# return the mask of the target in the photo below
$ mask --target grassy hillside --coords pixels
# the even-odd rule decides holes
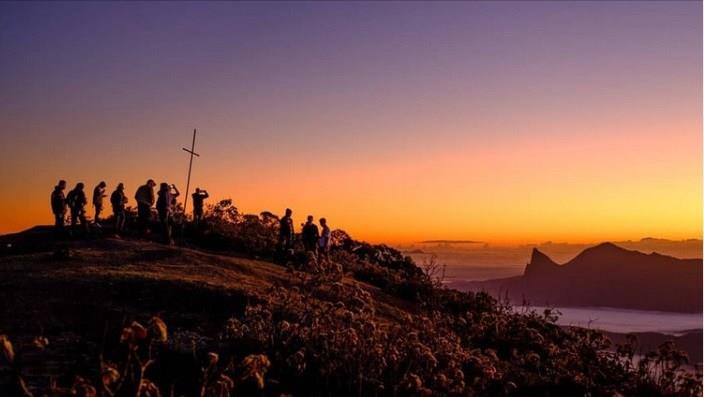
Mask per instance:
[[[0,237],[0,335],[0,395],[107,395],[126,396],[331,395],[584,396],[616,395],[701,396],[700,379],[681,369],[687,358],[667,344],[638,362],[632,358],[638,344],[634,340],[614,350],[605,336],[589,330],[566,330],[554,324],[552,312],[516,314],[485,294],[462,293],[441,288],[428,273],[393,249],[360,243],[337,231],[331,261],[323,264],[299,254],[288,262],[275,257],[270,244],[276,226],[267,213],[259,217],[225,216],[212,210],[208,230],[185,234],[182,247],[171,247],[144,240],[98,237],[53,243],[50,233],[39,229],[18,235]]]

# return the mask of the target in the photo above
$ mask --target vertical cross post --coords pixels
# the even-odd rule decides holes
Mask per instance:
[[[189,193],[191,173],[192,168],[193,156],[199,157],[199,154],[194,151],[195,147],[196,133],[196,128],[193,132],[193,137],[191,149],[183,148],[182,149],[190,154],[187,182],[186,189],[186,195],[184,201],[184,216],[187,212],[187,205]]]

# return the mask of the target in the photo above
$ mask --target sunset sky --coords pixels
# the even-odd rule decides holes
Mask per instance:
[[[581,242],[659,237],[675,239],[702,238],[702,9],[701,2],[411,2],[209,3],[0,3],[0,234],[53,222],[48,198],[58,179],[86,183],[90,191],[102,179],[111,191],[118,182],[125,182],[129,198],[148,177],[185,187],[188,158],[180,147],[189,146],[193,127],[199,130],[192,186],[204,187],[215,199],[230,197],[244,213],[280,212],[291,206],[297,225],[309,214],[327,217],[332,228],[343,228],[356,238],[377,242],[402,243],[431,239],[467,239],[501,243],[553,241]]]

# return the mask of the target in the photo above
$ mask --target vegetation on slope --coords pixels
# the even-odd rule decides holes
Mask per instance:
[[[122,329],[106,329],[95,355],[87,357],[81,367],[61,369],[73,375],[41,384],[26,382],[25,358],[40,355],[53,342],[43,334],[19,344],[9,335],[0,336],[0,373],[4,394],[64,396],[181,396],[289,395],[420,396],[701,396],[701,377],[683,369],[688,358],[666,343],[657,351],[636,358],[637,346],[635,339],[614,349],[605,335],[586,329],[565,329],[555,324],[556,313],[517,312],[485,294],[464,293],[443,288],[434,276],[437,267],[432,263],[419,266],[392,248],[354,241],[343,232],[335,230],[330,262],[317,262],[314,257],[299,254],[287,261],[276,256],[277,217],[267,212],[259,216],[241,215],[227,200],[210,208],[205,229],[184,231],[185,244],[212,252],[233,253],[274,260],[280,265],[250,260],[251,269],[236,267],[222,256],[171,248],[190,260],[207,258],[212,263],[195,271],[183,269],[182,277],[212,284],[219,276],[237,272],[242,294],[249,294],[241,307],[232,306],[231,317],[215,327],[203,325],[192,331],[167,325],[168,313],[132,313],[124,318]],[[166,268],[158,272],[149,269],[151,262],[184,260],[161,258],[143,265],[133,258],[130,262],[100,269],[118,274],[165,279]],[[142,297],[161,291],[141,291]],[[216,277],[197,274],[208,271]]]

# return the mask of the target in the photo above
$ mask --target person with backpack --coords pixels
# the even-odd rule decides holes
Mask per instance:
[[[103,180],[93,189],[92,203],[95,209],[94,224],[98,227],[100,227],[99,220],[100,222],[100,215],[103,209],[103,200],[106,196],[105,192],[106,188],[106,184]]]
[[[319,237],[319,231],[317,226],[313,222],[314,218],[311,214],[307,218],[307,222],[303,225],[302,232],[302,239],[304,246],[306,252],[313,252],[315,255],[317,252],[317,248]]]
[[[58,234],[62,233],[64,229],[65,217],[66,213],[67,201],[65,196],[64,191],[66,187],[66,180],[60,180],[54,189],[51,195],[51,202],[52,212],[54,216],[55,220],[55,230]]]
[[[209,196],[208,192],[197,187],[192,195],[193,203],[193,216],[194,224],[197,225],[200,223],[203,217],[203,210],[204,200],[208,198]]]
[[[146,184],[139,187],[135,194],[135,199],[137,203],[138,215],[138,224],[141,231],[147,233],[149,232],[149,223],[151,219],[151,209],[155,202],[154,188],[157,184],[151,179],[149,179]]]
[[[79,221],[84,232],[88,232],[88,227],[85,215],[85,205],[87,205],[87,199],[84,190],[84,183],[77,183],[76,187],[68,193],[66,200],[70,209],[71,225],[73,230]]]
[[[327,260],[329,256],[329,252],[331,236],[331,231],[327,224],[326,218],[320,218],[319,222],[321,226],[322,230],[318,242],[318,251],[321,258]]]
[[[128,200],[124,192],[124,183],[119,183],[114,191],[111,195],[110,200],[112,207],[115,224],[114,223],[115,234],[118,235],[124,230],[125,220],[126,222],[125,206]]]

